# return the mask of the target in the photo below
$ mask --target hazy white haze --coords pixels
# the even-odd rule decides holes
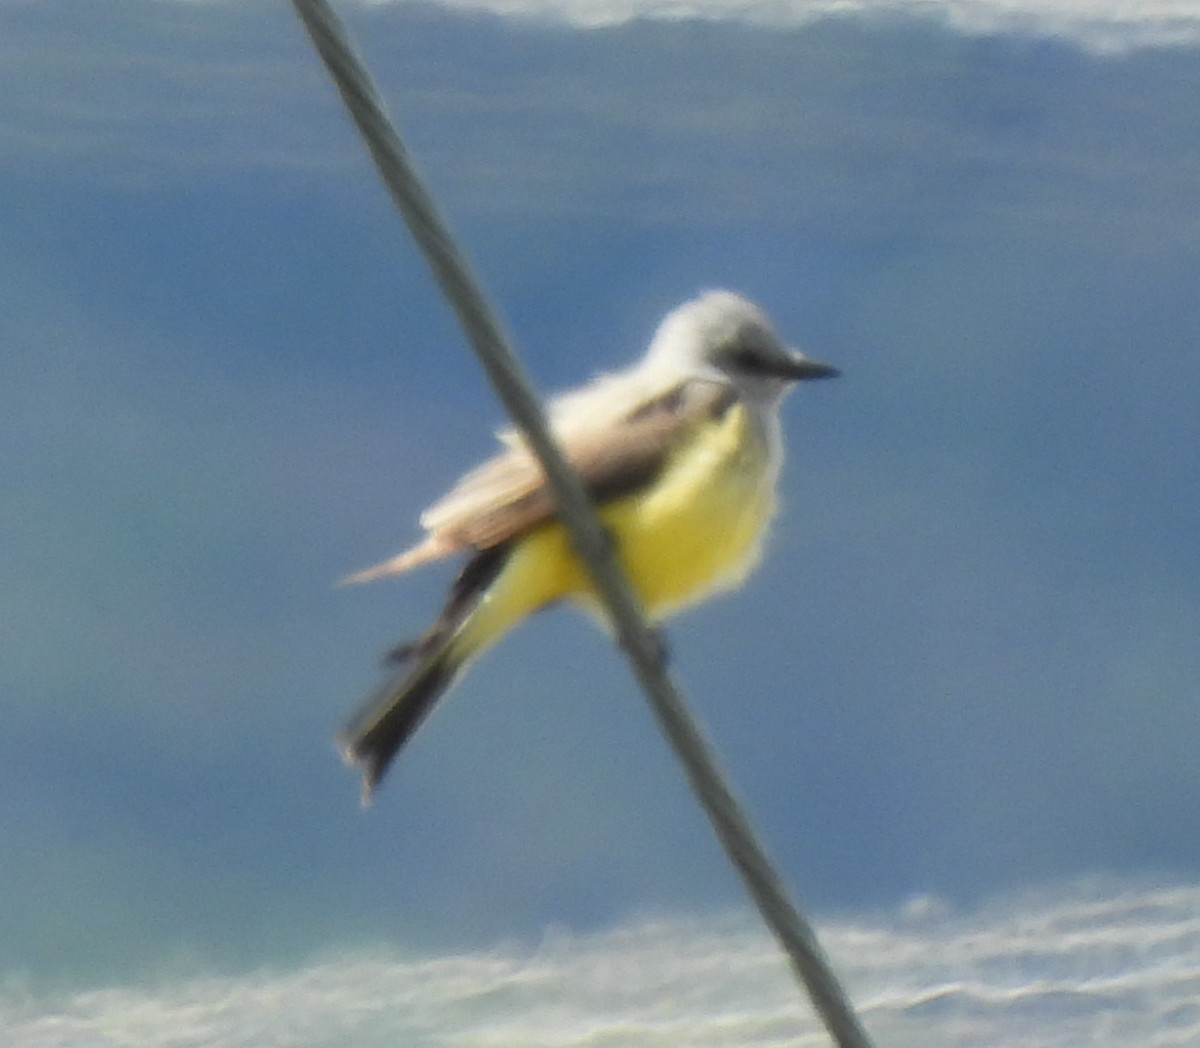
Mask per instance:
[[[647,920],[586,937],[550,930],[535,948],[512,945],[457,955],[413,957],[382,950],[320,959],[304,966],[234,977],[190,976],[60,995],[33,994],[12,982],[0,1000],[0,1041],[15,1048],[77,1048],[97,1046],[248,1048],[255,1046],[422,1046],[560,1048],[716,1048],[729,1045],[826,1045],[828,1040],[800,1000],[774,944],[748,920]],[[1137,1048],[1196,1044],[1200,1038],[1200,889],[1165,887],[1120,890],[1077,885],[1050,898],[1010,900],[978,912],[954,914],[930,899],[916,902],[899,914],[830,922],[823,930],[826,947],[838,963],[871,1031],[886,1048]]]
[[[1191,0],[442,0],[443,6],[513,15],[548,16],[587,26],[619,24],[636,18],[741,20],[774,25],[802,25],[822,18],[858,16],[888,18],[906,14],[931,17],[968,33],[1020,32],[1071,38],[1098,50],[1120,50],[1131,46],[1191,43],[1200,38],[1200,7]],[[398,0],[364,0],[374,4],[390,4]]]

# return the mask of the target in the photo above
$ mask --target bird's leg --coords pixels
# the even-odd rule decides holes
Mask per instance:
[[[406,662],[416,655],[422,645],[420,640],[399,643],[388,649],[383,658],[384,665],[396,665]]]

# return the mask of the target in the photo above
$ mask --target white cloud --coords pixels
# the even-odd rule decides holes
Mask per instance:
[[[522,1046],[688,1046],[827,1044],[768,936],[743,918],[642,920],[589,936],[551,930],[535,949],[511,945],[455,956],[412,957],[395,949],[325,958],[299,968],[233,977],[204,976],[57,994],[11,985],[0,997],[0,1041],[25,1048],[61,1048],[68,1045],[247,1046],[395,1045]],[[957,915],[934,900],[918,900],[899,913],[826,923],[822,937],[879,1043],[894,1047],[923,1045],[1055,1048],[1085,1044],[1098,1048],[1196,1043],[1200,1026],[1200,886],[1123,888],[1079,883],[1039,897],[1009,899]]]
[[[511,15],[557,18],[584,27],[621,24],[640,17],[669,20],[691,18],[744,21],[776,25],[802,25],[827,16],[894,16],[899,13],[933,17],[969,33],[1024,32],[1073,38],[1094,49],[1107,51],[1147,45],[1188,44],[1200,41],[1200,14],[1193,0],[441,0],[445,6]],[[374,4],[392,3],[396,0],[364,0]]]

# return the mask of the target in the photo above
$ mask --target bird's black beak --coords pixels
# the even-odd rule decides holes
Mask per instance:
[[[786,364],[780,367],[780,375],[794,381],[800,381],[838,377],[841,373],[838,368],[816,361],[807,358],[799,354],[794,354]]]

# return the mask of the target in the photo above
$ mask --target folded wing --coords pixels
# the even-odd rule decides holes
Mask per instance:
[[[487,461],[464,476],[454,488],[422,514],[421,523],[429,535],[421,543],[380,564],[348,577],[346,583],[359,583],[395,575],[468,548],[482,550],[501,545],[553,518],[557,504],[536,458],[523,444],[515,443],[507,451]],[[721,413],[733,400],[730,388],[708,381],[692,381],[638,407],[617,424],[602,428],[574,427],[557,432],[564,455],[580,475],[590,495],[599,505],[631,492],[651,481],[665,465],[680,433],[701,418]]]

